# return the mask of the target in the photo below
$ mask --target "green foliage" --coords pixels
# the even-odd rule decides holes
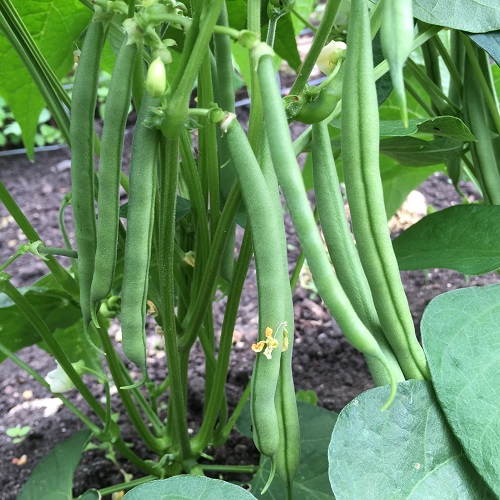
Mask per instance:
[[[39,2],[35,0],[16,0],[14,4],[25,23],[27,28],[33,36],[39,48],[58,77],[66,76],[73,66],[73,51],[80,34],[90,19],[89,11],[81,4],[64,0],[54,0],[50,2]],[[0,58],[2,69],[2,77],[0,81],[0,95],[4,98],[15,117],[22,131],[24,144],[28,152],[28,156],[32,159],[38,117],[44,107],[44,103],[39,91],[16,53],[0,31]]]
[[[205,477],[189,476],[179,476],[168,479],[153,481],[137,487],[131,490],[124,496],[124,500],[140,500],[146,498],[170,498],[180,500],[218,500],[222,498],[229,500],[240,500],[255,498],[253,495],[241,487],[222,481]]]
[[[423,381],[410,380],[399,384],[396,397],[390,408],[385,411],[380,411],[388,395],[388,387],[382,387],[366,391],[348,404],[339,415],[333,431],[329,451],[329,477],[336,500],[350,500],[354,498],[428,498],[491,499],[495,498],[478,474],[474,471],[448,425],[430,384]]]
[[[498,410],[500,399],[500,390],[497,382],[500,375],[500,339],[498,327],[500,323],[500,284],[452,291],[437,297],[428,305],[422,320],[422,336],[425,350],[428,357],[435,390],[441,407],[451,428],[463,447],[466,455],[494,492],[497,499],[500,494],[500,449],[497,445],[496,430],[500,424],[500,414]],[[478,496],[481,490],[477,488]]]
[[[89,430],[83,430],[78,432],[68,439],[54,448],[50,453],[40,460],[20,492],[17,498],[19,500],[52,500],[56,498],[63,500],[72,499],[72,485],[73,475],[80,460],[83,449],[91,434]]]
[[[394,250],[401,270],[411,270],[435,268],[443,268],[452,269],[468,275],[480,275],[500,268],[500,229],[497,223],[500,216],[500,207],[496,206],[476,205],[459,205],[428,215],[405,231],[393,241]]]

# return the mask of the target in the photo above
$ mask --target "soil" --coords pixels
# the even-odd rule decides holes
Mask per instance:
[[[7,359],[0,367],[0,500],[13,500],[39,459],[45,455],[56,445],[82,427],[80,421],[28,375]],[[311,389],[317,393],[320,406],[338,412],[354,397],[373,386],[364,358],[350,346],[314,291],[298,286],[294,294],[296,326],[296,338],[293,368],[297,389]],[[0,177],[48,246],[62,246],[57,219],[57,213],[62,197],[68,192],[70,184],[69,153],[66,148],[55,152],[37,154],[35,163],[31,164],[24,156],[0,157]],[[254,357],[249,347],[255,340],[258,317],[254,267],[250,268],[241,303],[234,338],[235,342],[227,383],[228,405],[233,408],[250,378]],[[424,308],[433,297],[452,289],[500,282],[497,274],[467,278],[457,272],[434,269],[427,272],[403,272],[402,277],[417,330]],[[99,488],[123,482],[122,470],[139,478],[139,472],[118,457],[116,464],[107,458],[104,451],[97,449],[85,453],[75,476],[74,489],[75,497],[89,488]],[[188,421],[193,432],[199,427],[202,415],[204,392],[204,363],[200,348],[195,345],[189,372]],[[256,464],[260,458],[252,442],[234,432],[223,448],[207,451],[215,457],[215,463],[236,464]],[[441,174],[429,178],[418,190],[429,204],[440,210],[461,201],[446,177]],[[0,262],[4,262],[25,239],[4,207],[0,205]],[[46,271],[43,262],[25,255],[8,268],[16,286],[29,285]],[[55,368],[53,360],[35,345],[20,352],[21,358],[43,375]],[[158,349],[155,334],[151,332],[148,341],[151,378],[163,381],[166,365],[164,352]],[[134,443],[134,450],[146,457],[147,453],[135,439],[133,429],[125,418],[119,423],[125,440]],[[26,440],[16,444],[5,434],[6,429],[16,426],[31,426]],[[291,267],[300,250],[289,220],[287,225]],[[220,333],[225,301],[214,303],[215,330]],[[76,394],[71,394],[70,399],[81,408],[85,408],[84,400]],[[103,390],[89,379],[90,388],[101,397]],[[119,323],[113,323],[111,335],[119,333]],[[470,186],[462,186],[468,196],[475,196]],[[394,224],[396,228],[407,222],[403,216]],[[118,410],[118,399],[115,394],[112,401]],[[410,206],[408,214],[415,213]]]

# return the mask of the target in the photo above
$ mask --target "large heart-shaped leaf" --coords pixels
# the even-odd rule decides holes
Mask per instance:
[[[401,270],[414,270],[434,268],[443,268],[452,269],[468,275],[480,275],[500,268],[500,226],[498,222],[500,218],[500,206],[474,205],[458,205],[430,214],[409,228],[393,241],[393,247]]]
[[[23,487],[16,500],[68,500],[72,498],[72,486],[73,474],[80,461],[83,449],[91,434],[91,431],[85,429],[75,433],[72,437],[55,447],[50,453],[40,460]]]
[[[454,433],[461,442],[469,458],[496,494],[496,498],[500,497],[500,448],[499,444],[500,410],[500,284],[481,287],[474,287],[452,291],[437,297],[426,308],[421,325],[424,347],[428,360],[435,389],[441,406]]]
[[[329,451],[329,475],[333,491],[337,500],[423,499],[491,499],[495,498],[479,475],[474,470],[447,424],[430,384],[423,381],[410,380],[399,384],[396,396],[391,406],[385,412],[380,409],[389,396],[389,387],[380,387],[364,392],[342,410],[333,431]]]
[[[477,33],[482,33],[500,29],[500,11],[497,0],[414,0],[413,5],[413,15],[419,19],[428,23],[455,29]]]
[[[90,18],[91,12],[80,3],[75,1],[59,0],[42,1],[36,0],[13,0],[14,5],[39,48],[57,77],[61,78],[67,75],[73,64],[73,52],[76,47],[75,43]],[[11,109],[22,130],[24,144],[28,151],[28,155],[32,157],[33,153],[34,139],[39,116],[44,106],[44,101],[31,77],[16,52],[9,44],[0,31],[0,66],[2,70],[2,77],[0,81],[0,92]]]
[[[124,500],[164,499],[179,500],[242,500],[255,498],[251,493],[241,487],[235,485],[224,481],[200,476],[182,475],[166,479],[153,481],[136,487],[131,490],[124,496]]]

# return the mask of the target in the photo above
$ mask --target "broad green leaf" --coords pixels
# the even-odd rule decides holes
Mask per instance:
[[[474,42],[487,52],[498,65],[500,65],[500,31],[493,31],[495,32],[483,33],[466,33]]]
[[[480,275],[500,268],[500,226],[498,222],[500,218],[500,206],[476,205],[458,205],[430,214],[409,228],[393,241],[393,247],[401,270],[413,270],[435,268],[443,268],[452,269],[468,275]]]
[[[384,201],[387,217],[388,219],[393,216],[407,198],[411,191],[415,189],[430,176],[436,172],[444,169],[439,166],[429,166],[416,168],[401,166],[398,162],[384,156],[380,156],[380,169],[384,195]]]
[[[336,500],[428,499],[495,499],[484,482],[474,470],[447,424],[430,384],[423,381],[410,380],[399,384],[395,400],[385,412],[380,409],[389,396],[389,386],[376,388],[363,393],[347,405],[340,414],[332,434],[329,450],[329,477]]]
[[[468,457],[495,493],[500,498],[500,448],[498,444],[498,430],[500,426],[500,332],[500,284],[481,287],[473,287],[449,292],[434,298],[425,310],[421,325],[423,344],[428,359],[434,385],[440,404],[453,431],[462,444]]]
[[[90,11],[77,1],[57,0],[46,1],[32,0],[12,0],[15,6],[42,53],[58,78],[62,78],[70,72],[73,64],[73,52],[76,47],[75,43],[89,20],[91,15]],[[28,151],[28,156],[32,158],[33,154],[34,139],[39,116],[44,106],[44,102],[35,84],[15,51],[10,46],[0,31],[0,66],[2,70],[2,77],[0,81],[0,93],[8,104],[20,126],[22,130],[24,144]]]
[[[413,5],[413,13],[415,17],[427,23],[455,29],[477,33],[482,33],[500,29],[500,11],[497,0],[414,0]]]
[[[301,438],[301,454],[300,463],[293,484],[293,499],[330,500],[334,498],[332,494],[328,479],[328,464],[327,455],[329,439],[338,414],[299,400],[297,404],[299,417]],[[274,500],[285,500],[285,487],[280,478],[276,477],[264,496],[260,494],[268,479],[271,467],[271,460],[262,456],[260,462],[260,468],[251,483],[251,491],[258,498]],[[238,420],[237,429],[248,437],[252,437],[249,404]]]
[[[413,137],[395,137],[386,139],[380,140],[380,153],[396,160],[402,165],[414,167],[420,167],[440,164],[445,162],[460,155],[463,150],[463,142],[451,138],[439,137],[431,141],[427,141]]]
[[[440,116],[431,118],[420,118],[410,119],[408,128],[405,128],[401,120],[382,120],[380,123],[380,137],[384,138],[395,137],[402,137],[411,136],[418,133],[424,133],[442,137],[446,137],[463,141],[475,141],[474,137],[463,121],[456,117],[450,116]],[[340,129],[340,120],[334,120],[328,124],[332,127]]]
[[[81,311],[78,305],[63,291],[38,287],[30,287],[19,290],[45,321],[51,330],[64,329],[74,325],[81,317]],[[24,317],[20,311],[5,294],[0,294],[0,342],[13,352],[28,346],[38,343],[42,340],[34,330],[30,322]],[[0,361],[6,358],[0,353]]]
[[[124,500],[143,500],[148,498],[152,500],[160,499],[177,500],[242,500],[255,498],[252,494],[243,488],[224,481],[200,476],[182,475],[166,479],[152,481],[136,487],[124,495]]]
[[[57,446],[46,456],[40,460],[23,487],[16,500],[68,500],[72,498],[72,485],[73,475],[80,461],[83,449],[91,434],[90,430],[81,430],[65,441]]]

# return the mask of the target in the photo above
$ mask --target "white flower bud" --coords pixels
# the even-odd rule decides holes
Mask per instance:
[[[332,41],[323,48],[318,58],[317,63],[318,68],[326,75],[330,75],[333,71],[339,59],[345,55],[346,45],[344,42],[338,41]]]

